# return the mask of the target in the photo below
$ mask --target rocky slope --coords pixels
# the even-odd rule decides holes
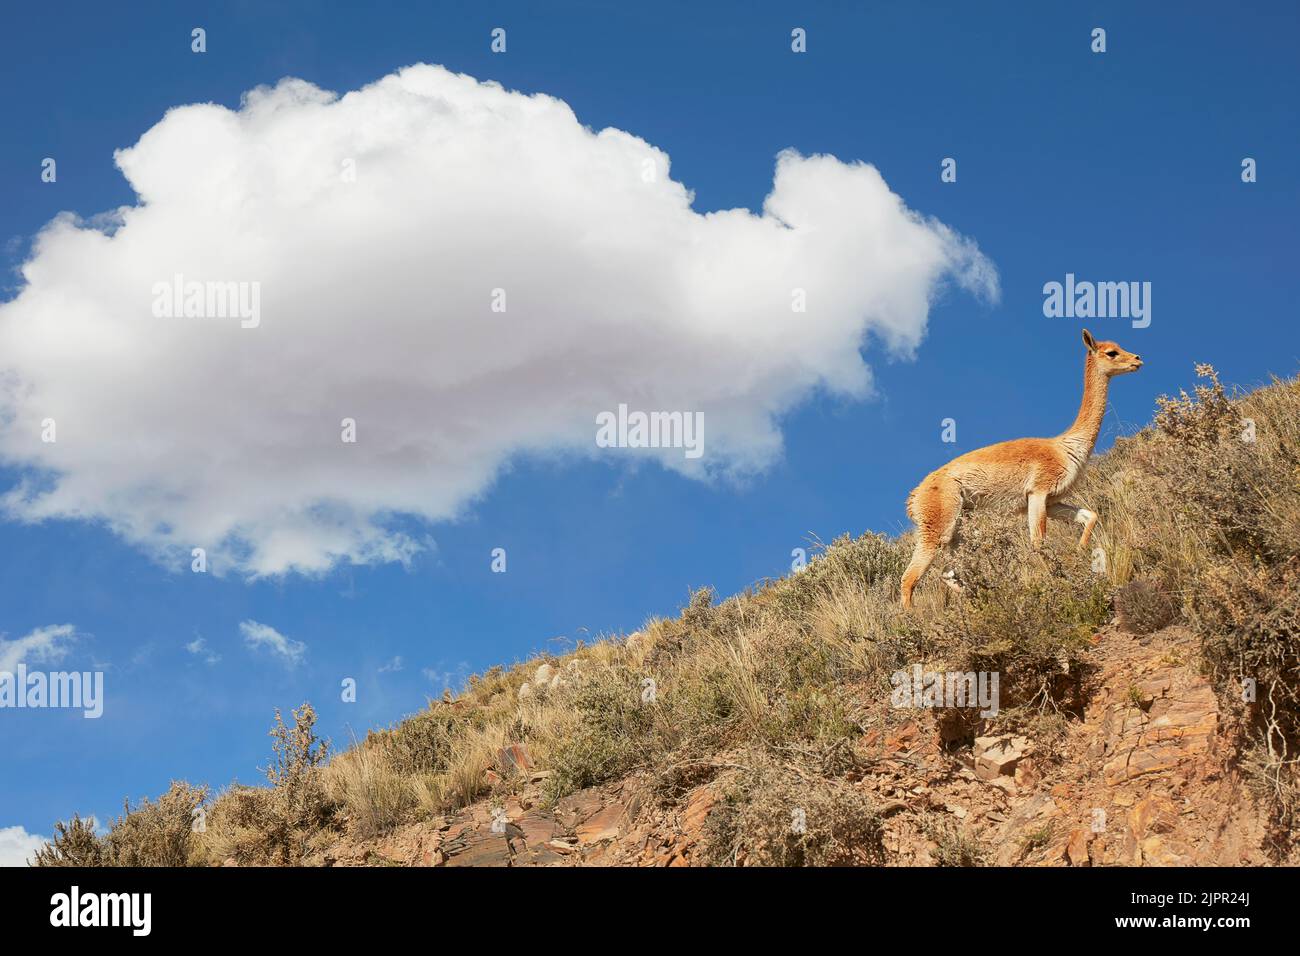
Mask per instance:
[[[857,742],[864,769],[853,784],[872,796],[884,819],[886,865],[933,865],[946,850],[934,821],[948,818],[984,855],[979,862],[1003,865],[1077,866],[1266,865],[1264,820],[1231,764],[1236,727],[1221,711],[1210,684],[1194,670],[1195,641],[1177,626],[1143,638],[1111,626],[1094,636],[1081,720],[1073,721],[1051,757],[1038,755],[1027,737],[977,737],[973,745],[945,745],[942,730],[928,711],[889,712]],[[525,747],[515,744],[497,763],[516,768],[515,793],[504,800],[482,801],[446,817],[404,827],[375,844],[340,841],[317,862],[332,865],[495,866],[689,866],[698,862],[709,818],[735,766],[723,754],[704,770],[709,779],[665,806],[638,775],[577,792],[546,809],[541,791],[548,772],[535,769]]]

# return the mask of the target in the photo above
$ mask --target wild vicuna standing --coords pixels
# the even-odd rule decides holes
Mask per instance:
[[[1082,336],[1086,349],[1083,397],[1077,418],[1068,430],[1056,438],[1025,438],[995,444],[964,454],[931,473],[908,497],[907,512],[917,526],[914,555],[901,580],[902,606],[911,607],[913,590],[941,548],[951,543],[963,510],[993,508],[1027,514],[1031,544],[1038,548],[1045,535],[1048,516],[1084,524],[1078,547],[1085,547],[1098,516],[1086,509],[1060,501],[1080,477],[1095,444],[1104,414],[1110,377],[1138,370],[1142,364],[1138,355],[1126,351],[1114,342],[1097,342],[1085,328]]]

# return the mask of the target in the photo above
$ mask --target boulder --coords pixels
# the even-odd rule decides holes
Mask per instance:
[[[497,760],[498,766],[505,770],[517,770],[522,772],[532,769],[533,762],[525,745],[521,743],[514,743],[497,750]]]
[[[1089,845],[1094,835],[1090,828],[1077,828],[1071,831],[1066,847],[1065,854],[1071,866],[1090,866]]]
[[[1001,776],[1013,776],[1020,760],[1026,756],[1030,745],[1027,738],[1008,734],[994,737],[978,737],[975,741],[975,772],[978,779],[991,782]]]

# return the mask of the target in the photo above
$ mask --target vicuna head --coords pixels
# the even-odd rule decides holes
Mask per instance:
[[[1137,354],[1127,351],[1114,341],[1096,341],[1088,330],[1084,329],[1082,335],[1083,341],[1098,369],[1109,377],[1136,371],[1142,367],[1142,362]]]

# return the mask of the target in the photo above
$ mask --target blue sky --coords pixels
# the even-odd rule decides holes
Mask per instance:
[[[210,101],[237,109],[242,92],[290,75],[342,93],[421,61],[567,102],[585,126],[628,130],[672,156],[672,177],[693,191],[696,212],[762,206],[781,149],[871,163],[909,207],[973,239],[999,272],[1002,297],[991,305],[950,288],[930,308],[925,339],[911,358],[865,343],[875,394],[861,401],[812,390],[780,417],[785,452],[768,469],[741,482],[698,481],[657,465],[561,454],[517,458],[452,521],[404,523],[427,547],[407,564],[345,565],[323,575],[199,575],[160,562],[94,520],[0,521],[0,633],[12,641],[48,625],[71,623],[80,634],[59,667],[105,670],[107,702],[102,720],[59,711],[0,711],[0,825],[43,835],[74,811],[106,818],[179,778],[205,783],[254,782],[268,755],[271,712],[310,699],[321,712],[320,730],[339,744],[414,711],[471,672],[639,626],[648,616],[673,614],[693,587],[711,585],[724,595],[789,569],[791,549],[847,532],[904,530],[903,498],[926,472],[956,454],[993,441],[1062,431],[1079,404],[1082,324],[1144,356],[1144,371],[1115,383],[1100,446],[1148,421],[1156,395],[1190,384],[1194,361],[1213,361],[1227,381],[1251,386],[1296,371],[1300,348],[1296,313],[1300,72],[1294,66],[1300,16],[1293,4],[1181,4],[1175,16],[1156,4],[926,4],[617,4],[277,4],[23,5],[4,12],[0,206],[4,301],[18,294],[33,235],[63,210],[87,217],[137,200],[112,158],[179,105]],[[1041,287],[1064,276],[1152,283],[1152,324],[1137,330],[1125,319],[1046,319]],[[294,668],[243,640],[239,624],[251,619],[307,646]],[[508,548],[508,573],[490,573],[492,548]],[[358,702],[339,701],[341,678],[358,680]],[[190,52],[190,29],[207,29],[208,52]],[[791,28],[806,28],[808,53],[791,53]],[[40,181],[42,158],[58,158],[57,183]],[[489,32],[507,28],[507,53],[491,53]],[[958,160],[957,183],[940,182],[942,158]],[[1107,52],[1090,52],[1090,30],[1107,29]],[[1258,182],[1241,182],[1242,157],[1258,161]],[[957,443],[940,441],[943,418],[957,419]],[[0,472],[0,489],[22,477],[12,468]]]

